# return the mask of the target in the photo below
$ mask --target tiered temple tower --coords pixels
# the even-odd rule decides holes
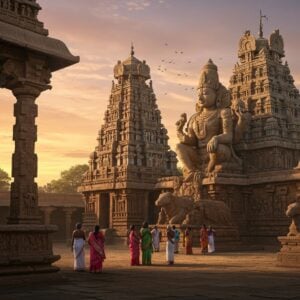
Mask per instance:
[[[147,82],[150,78],[150,69],[145,61],[141,61],[136,58],[132,47],[130,57],[123,62],[119,61],[114,68],[114,76],[117,82],[113,81],[109,103],[104,118],[104,122],[98,134],[98,144],[90,157],[89,163],[90,167],[79,190],[83,193],[86,204],[85,222],[86,226],[99,223],[102,228],[114,228],[120,236],[124,236],[130,224],[140,224],[145,220],[152,222],[156,221],[154,210],[156,209],[154,203],[157,197],[157,192],[154,192],[154,185],[159,177],[177,175],[176,155],[168,145],[167,131],[161,122],[161,114],[156,103],[156,99],[152,86],[152,81]]]
[[[255,37],[247,30],[240,40],[238,53],[239,61],[235,66],[230,81],[230,88],[233,105],[239,99],[243,101],[244,105],[243,109],[251,113],[248,127],[241,142],[234,146],[237,153],[243,160],[243,171],[247,178],[244,182],[243,195],[243,200],[240,204],[244,211],[245,222],[242,227],[246,230],[242,233],[257,240],[266,241],[271,238],[287,233],[288,221],[285,212],[287,205],[295,200],[300,194],[300,176],[298,164],[300,156],[300,99],[299,92],[295,85],[287,62],[282,62],[285,55],[283,38],[277,29],[270,35],[269,40],[263,37],[262,25],[260,26],[259,37]]]
[[[241,240],[248,243],[255,244],[261,243],[265,244],[278,243],[277,236],[287,234],[289,222],[285,212],[288,205],[300,197],[300,97],[287,63],[282,61],[285,55],[283,39],[278,30],[274,31],[267,40],[263,35],[262,24],[261,21],[259,34],[257,38],[247,30],[240,39],[238,51],[239,62],[235,66],[230,81],[231,112],[233,131],[232,153],[235,164],[230,161],[222,168],[215,168],[214,172],[209,174],[202,172],[198,179],[199,190],[201,194],[200,199],[222,201],[229,207],[234,222],[237,226]],[[168,178],[160,181],[156,186],[159,191],[179,189],[177,182]],[[225,238],[228,230],[222,231],[218,228],[218,239],[220,243],[220,236]],[[184,191],[184,186],[189,182],[185,182],[180,188]],[[209,62],[210,69],[215,68]]]
[[[251,125],[248,129],[244,137],[244,143],[238,147],[242,154],[245,163],[244,167],[246,172],[251,172],[288,169],[295,167],[297,165],[299,157],[300,127],[300,99],[299,92],[295,86],[294,81],[287,63],[282,61],[284,57],[284,45],[282,36],[279,34],[279,30],[275,30],[270,36],[269,40],[264,38],[261,29],[259,38],[255,38],[249,31],[245,32],[244,36],[240,39],[238,55],[240,61],[235,65],[233,74],[230,80],[230,89],[233,102],[238,99],[244,100],[245,108],[252,113]],[[246,152],[242,150],[249,150]]]

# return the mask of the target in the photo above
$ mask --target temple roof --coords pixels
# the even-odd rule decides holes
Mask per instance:
[[[150,69],[145,60],[141,61],[134,56],[134,50],[132,45],[131,48],[131,52],[129,57],[122,62],[118,61],[116,66],[114,68],[114,77],[117,78],[124,76],[127,76],[131,75],[143,77],[145,80],[150,79]]]
[[[49,66],[52,72],[76,63],[79,61],[79,57],[71,54],[67,47],[62,41],[52,38],[46,36],[26,29],[23,29],[17,26],[5,23],[0,21],[0,41],[6,42],[26,49],[36,51],[45,55],[49,57]]]

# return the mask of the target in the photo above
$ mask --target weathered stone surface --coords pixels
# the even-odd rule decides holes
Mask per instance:
[[[277,255],[277,263],[280,267],[281,266],[300,268],[300,236],[282,236],[277,238],[280,242],[282,247],[280,251]]]
[[[59,269],[50,265],[59,259],[60,255],[53,255],[52,248],[52,241],[50,237],[50,234],[56,231],[58,227],[51,225],[25,225],[0,225],[0,237],[1,241],[0,250],[1,255],[0,258],[0,274],[28,273],[33,272],[51,272],[56,271]]]
[[[54,227],[38,225],[40,221],[38,205],[38,189],[35,179],[37,175],[37,156],[35,152],[35,143],[37,139],[37,127],[34,122],[38,112],[36,101],[41,92],[51,88],[50,84],[51,72],[78,62],[79,58],[71,55],[67,48],[62,42],[47,37],[48,32],[43,28],[43,24],[36,19],[40,6],[34,1],[21,0],[15,1],[8,0],[0,2],[0,87],[10,89],[17,100],[14,106],[14,114],[16,121],[13,130],[13,139],[15,143],[15,152],[12,159],[12,176],[10,210],[8,223],[15,225],[0,226],[1,247],[0,245],[0,273],[17,272],[51,271],[58,270],[50,265],[59,258],[52,255],[52,244],[48,234],[55,231]]]

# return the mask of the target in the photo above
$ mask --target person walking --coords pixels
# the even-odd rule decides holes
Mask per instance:
[[[81,222],[76,224],[76,229],[73,231],[72,236],[72,240],[71,244],[74,257],[74,270],[77,271],[84,271],[85,269],[85,254],[84,250],[85,242],[85,234],[83,230],[82,231],[82,226]]]

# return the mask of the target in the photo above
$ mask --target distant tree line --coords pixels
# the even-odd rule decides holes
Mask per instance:
[[[83,178],[84,173],[89,169],[88,165],[84,164],[82,165],[76,165],[71,167],[70,169],[62,171],[59,179],[50,181],[50,182],[45,185],[41,187],[39,187],[39,192],[56,193],[75,193],[77,192],[77,188],[81,185]]]
[[[4,171],[4,170],[0,168],[0,191],[8,191],[10,188],[10,182],[11,178],[8,174],[8,173]]]

